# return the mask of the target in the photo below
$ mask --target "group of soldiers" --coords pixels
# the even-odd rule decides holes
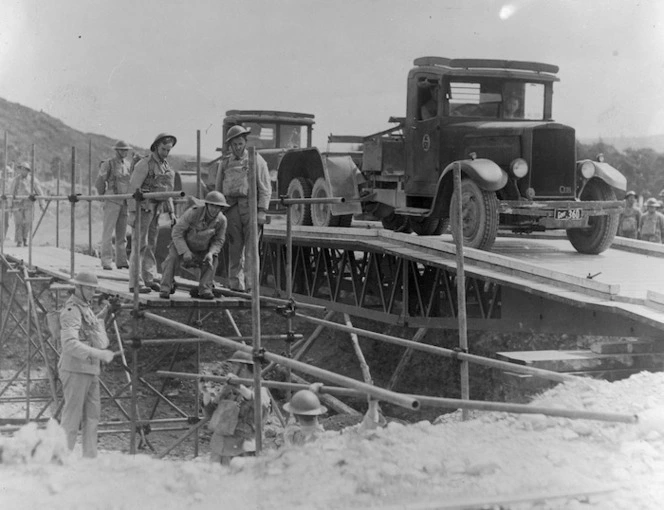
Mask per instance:
[[[628,191],[625,196],[625,206],[620,218],[618,232],[619,236],[661,244],[664,239],[664,214],[658,211],[662,208],[662,203],[653,197],[649,198],[644,202],[643,209],[640,208],[637,202],[639,197],[635,191]]]
[[[168,299],[175,290],[174,278],[179,266],[201,268],[197,297],[203,299],[213,299],[214,276],[217,270],[219,253],[227,240],[229,248],[229,288],[246,293],[255,263],[251,250],[245,250],[250,234],[250,217],[247,137],[251,130],[239,125],[229,128],[225,140],[227,149],[219,164],[216,181],[203,200],[198,200],[177,219],[172,200],[168,198],[152,198],[140,201],[140,215],[136,209],[136,201],[123,199],[105,201],[101,253],[102,268],[110,270],[114,261],[117,268],[129,268],[129,291],[141,293],[158,292],[161,298]],[[96,183],[99,195],[107,195],[132,193],[138,189],[143,193],[171,192],[174,188],[175,174],[166,159],[178,139],[170,133],[161,133],[154,139],[148,156],[129,160],[127,156],[132,147],[120,140],[113,147],[117,156],[101,163]],[[256,154],[257,218],[259,225],[265,224],[271,192],[270,177],[265,159]],[[172,229],[168,254],[163,264],[161,280],[157,276],[156,252],[160,213],[169,213]],[[132,253],[128,259],[126,251],[126,231],[129,224],[133,229]],[[115,235],[115,249],[111,241]]]

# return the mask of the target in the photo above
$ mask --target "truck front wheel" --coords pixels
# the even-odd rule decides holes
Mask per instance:
[[[567,236],[572,245],[579,253],[588,254],[598,254],[609,248],[613,241],[617,232],[619,220],[619,214],[611,214],[613,215],[593,216],[589,217],[589,226],[586,228],[573,228],[567,229]],[[580,197],[581,201],[616,201],[615,191],[604,181],[597,179],[593,179],[587,183]]]
[[[287,194],[289,198],[297,199],[310,198],[312,193],[312,186],[311,181],[303,177],[296,177],[291,180],[288,187]],[[291,205],[291,215],[292,225],[299,226],[305,226],[312,225],[311,208],[310,204],[303,204]]]
[[[498,200],[495,192],[483,190],[473,181],[469,179],[464,179],[461,186],[462,200],[462,225],[464,246],[485,250],[489,250],[494,243],[497,234],[499,218],[498,207]],[[455,190],[452,196],[450,208],[450,219],[452,235],[456,240],[458,219],[456,203],[457,199],[457,191]]]
[[[315,204],[311,204],[311,213],[312,225],[320,227],[350,227],[352,222],[352,215],[333,215],[331,211],[331,204],[327,203],[319,203]],[[322,199],[331,197],[331,193],[324,177],[320,177],[314,183],[311,194],[312,198]]]

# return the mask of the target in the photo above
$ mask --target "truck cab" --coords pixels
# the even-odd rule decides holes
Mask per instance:
[[[374,208],[386,228],[413,231],[421,235],[439,234],[450,219],[455,220],[453,173],[455,165],[462,171],[463,235],[466,246],[484,249],[491,248],[499,229],[522,233],[565,228],[570,241],[582,253],[598,253],[608,248],[615,235],[620,207],[613,190],[626,190],[626,179],[600,157],[597,161],[576,161],[575,129],[553,121],[552,109],[553,85],[557,80],[558,66],[544,63],[481,59],[451,59],[440,57],[423,57],[415,60],[407,79],[406,117],[397,119],[397,127],[365,138],[363,170],[374,191]]]

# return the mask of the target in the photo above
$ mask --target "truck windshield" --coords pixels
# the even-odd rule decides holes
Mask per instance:
[[[545,90],[544,84],[532,82],[496,80],[497,79],[475,80],[450,80],[447,93],[448,111],[450,116],[457,117],[473,117],[501,119],[544,120]]]

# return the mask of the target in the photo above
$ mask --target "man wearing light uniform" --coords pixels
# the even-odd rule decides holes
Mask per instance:
[[[223,193],[229,205],[226,215],[228,222],[227,232],[229,245],[229,287],[234,290],[241,291],[249,290],[248,282],[256,263],[253,259],[253,254],[244,249],[249,244],[250,224],[248,164],[247,137],[251,130],[240,126],[233,126],[227,131],[226,140],[230,152],[221,158],[215,189]],[[269,172],[266,161],[257,153],[255,157],[257,173],[256,177],[258,216],[258,226],[265,224],[271,193],[271,184]]]

